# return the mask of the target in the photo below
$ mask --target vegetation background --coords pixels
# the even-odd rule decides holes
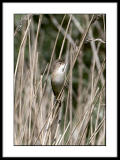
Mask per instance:
[[[77,14],[70,15],[54,14],[34,15],[30,14],[26,15],[20,14],[16,14],[14,17],[14,144],[17,145],[106,145],[106,135],[105,118],[106,104],[105,100],[106,96],[105,92],[106,70],[105,57],[106,59],[106,16],[101,14],[97,15]],[[62,99],[62,106],[59,108],[57,104],[54,100],[54,96],[51,87],[50,76],[51,70],[51,66],[54,60],[58,59],[58,58],[62,57],[70,62],[70,66],[68,70],[69,76],[66,82],[69,82],[67,88],[64,88],[64,94],[61,95],[60,99]]]

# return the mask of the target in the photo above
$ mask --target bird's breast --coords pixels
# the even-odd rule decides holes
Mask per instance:
[[[58,72],[52,74],[52,81],[57,84],[57,83],[60,84],[64,82],[64,73],[56,73]]]

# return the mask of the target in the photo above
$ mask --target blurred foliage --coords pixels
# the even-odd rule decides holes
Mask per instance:
[[[49,15],[45,14],[43,17],[41,26],[40,33],[38,41],[38,52],[40,48],[40,36],[44,34],[45,38],[44,36],[43,45],[41,51],[42,55],[45,60],[45,61],[49,62],[51,55],[52,48],[51,45],[54,44],[56,36],[58,31],[57,29],[52,22]],[[16,14],[18,15],[14,15],[14,32],[16,28],[16,27],[20,25],[20,28],[18,33],[16,37],[15,36],[14,47],[14,60],[15,64],[17,59],[19,48],[21,42],[22,34],[23,23],[20,22],[25,20],[23,20],[23,18],[25,15],[20,15]],[[84,46],[84,55],[83,60],[86,66],[89,67],[91,62],[91,51],[90,44],[88,44]],[[81,36],[80,32],[77,30],[75,25],[73,23],[72,33],[72,37],[76,42],[76,40],[80,40]],[[60,34],[57,45],[56,50],[56,58],[58,57],[62,42],[63,38],[63,36],[64,35]],[[37,30],[38,18],[39,20],[39,15],[33,15],[34,26],[34,30],[35,34]],[[73,15],[76,17],[83,27],[85,26],[84,17],[83,19],[82,15]],[[54,16],[57,20],[59,24],[60,24],[64,15],[56,14]],[[95,26],[93,32],[94,33],[94,37],[97,38],[99,35],[98,31]],[[64,22],[63,27],[65,30],[68,22],[69,16],[67,16]],[[105,44],[101,45],[101,52],[104,52],[105,50]],[[25,51],[26,55],[25,60],[27,59],[28,55],[28,44]],[[63,57],[66,51],[66,43],[65,42],[63,53]],[[101,27],[103,27],[103,23],[101,19],[100,21]],[[102,53],[100,53],[100,60],[102,57]],[[13,66],[15,67],[15,65]]]
[[[38,46],[37,50],[39,53],[39,63],[40,68],[44,68],[47,63],[49,63],[52,51],[54,44],[58,31],[56,27],[52,22],[50,18],[50,15],[46,14],[44,16],[43,14],[42,22],[39,35],[38,38]],[[22,30],[26,21],[25,16],[26,15],[20,14],[22,15],[20,15],[18,14],[14,15],[14,33],[17,27],[19,28],[18,31],[17,36],[15,36],[14,45],[14,68],[15,70],[16,63],[20,45],[22,38]],[[90,43],[85,43],[83,47],[83,53],[82,60],[86,68],[90,69],[90,68],[92,61],[92,51],[90,45]],[[76,62],[73,72],[73,88],[76,94],[77,94],[78,82],[75,80],[77,80],[78,72],[78,63]],[[73,23],[72,28],[72,37],[75,42],[77,40],[80,41],[82,35],[81,34]],[[63,39],[63,35],[61,34],[60,33],[58,40],[55,52],[55,59],[57,59],[58,58],[62,43]],[[99,54],[99,58],[101,63],[102,63],[105,56],[105,45],[103,44],[101,44]],[[80,23],[83,28],[86,27],[85,18],[84,20],[83,15],[76,15],[78,14],[74,15],[76,18]],[[36,34],[37,30],[38,21],[39,19],[39,15],[32,15],[34,24],[34,34]],[[29,52],[28,39],[27,42],[25,50],[25,63],[29,65]],[[82,77],[85,83],[83,84],[87,84],[89,80],[89,74],[84,68],[83,71],[83,75]],[[93,29],[93,34],[94,38],[100,37],[101,36],[96,27],[95,25]],[[64,15],[60,14],[54,14],[54,16],[57,20],[59,24],[60,24]],[[65,20],[62,27],[64,28],[65,31],[69,18],[69,16],[66,16]],[[67,41],[65,41],[63,52],[63,57],[65,56],[67,48]],[[103,29],[103,22],[102,18],[100,18],[99,23],[102,29]],[[104,70],[104,76],[106,75]],[[89,15],[90,17],[92,16],[90,15]],[[33,43],[35,42],[30,42]],[[97,41],[96,44],[98,43]]]
[[[37,50],[39,54],[38,53],[39,66],[41,71],[45,69],[46,64],[50,62],[50,60],[55,41],[58,31],[57,27],[55,26],[51,20],[50,15],[46,14],[43,15],[43,16],[39,34],[38,39]],[[24,32],[27,24],[26,15],[21,14],[17,14],[15,15],[14,16],[14,33],[15,33],[17,29],[17,33],[14,37],[14,71],[16,64],[20,46],[23,36],[23,30]],[[91,46],[89,41],[88,43],[84,43],[82,50],[82,65],[85,65],[84,66],[82,70],[82,87],[88,88],[87,87],[91,77],[90,76],[91,67],[93,56]],[[79,85],[79,80],[78,76],[79,74],[78,65],[79,67],[78,61],[77,61],[74,67],[73,72],[73,88],[74,94],[73,99],[73,105],[75,109],[77,105],[77,98],[74,98],[77,94]],[[99,19],[99,25],[95,25],[95,23],[98,23],[97,21],[95,21],[92,27],[93,35],[94,38],[99,38],[103,39],[104,27],[103,18]],[[72,21],[72,31],[71,36],[75,43],[77,40],[79,45],[82,35],[76,27],[74,23]],[[39,15],[35,14],[37,15],[32,15],[33,27],[32,25],[33,29],[31,33],[30,31],[31,36],[35,36],[37,32],[37,27],[39,19]],[[62,43],[64,36],[60,33],[57,43],[54,59],[57,59],[59,55]],[[101,65],[106,55],[106,45],[101,43],[100,48],[98,54]],[[29,67],[29,39],[27,38],[25,49],[25,53],[24,60],[25,64]],[[83,15],[80,15],[74,14],[75,19],[76,18],[83,28],[86,28],[86,21]],[[54,14],[54,16],[60,25],[64,15],[62,14]],[[62,56],[65,57],[67,50],[67,43],[68,41],[66,39],[64,46]],[[67,15],[63,24],[63,28],[65,31],[68,23],[69,17],[69,16]],[[96,110],[93,116],[93,123],[96,118],[96,116],[97,112]],[[100,88],[102,87],[101,83],[99,80],[98,87]],[[104,79],[106,75],[106,70],[105,69],[103,73],[104,75]],[[31,43],[34,47],[34,40],[33,42],[31,37],[31,39]],[[99,32],[98,28],[101,28],[102,32]],[[97,44],[100,42],[96,41],[95,43],[97,47]],[[97,73],[97,69],[95,65],[95,69]],[[65,112],[65,108],[63,108],[63,112]],[[103,102],[105,101],[105,97],[104,96]],[[91,134],[88,131],[87,135]],[[95,106],[98,107],[98,104]],[[89,15],[90,19],[91,15]],[[62,125],[63,127],[63,122]]]
[[[38,39],[38,46],[37,50],[39,53],[39,64],[40,68],[44,69],[45,65],[50,62],[50,59],[55,40],[57,35],[58,31],[56,27],[52,22],[50,18],[50,15],[46,14],[44,14],[42,20],[41,28],[40,29],[40,33]],[[22,15],[17,14],[15,15],[14,16],[14,33],[18,26],[20,26],[18,32],[16,37],[15,35],[14,46],[14,68],[15,70],[16,63],[20,45],[22,38],[22,30],[24,26],[24,23],[26,19],[24,20],[25,15],[21,14]],[[90,43],[85,43],[83,47],[83,53],[82,60],[86,68],[90,69],[90,68],[92,61],[92,51],[90,45]],[[74,82],[73,88],[76,94],[77,94],[78,82],[75,80],[77,80],[78,72],[78,65],[76,61],[76,63],[73,72],[73,84]],[[73,23],[72,24],[72,37],[75,42],[77,40],[80,41],[82,35],[81,34]],[[60,33],[58,40],[55,52],[55,59],[57,59],[58,58],[62,43],[63,39],[63,35],[61,34]],[[99,58],[101,63],[102,63],[105,56],[105,44],[101,44],[99,54]],[[80,22],[81,26],[86,28],[86,23],[84,17],[83,19],[83,15],[79,15],[75,14],[76,19]],[[39,19],[39,15],[32,15],[34,24],[34,34],[36,34],[37,30],[38,21]],[[27,42],[25,50],[25,63],[28,64],[29,62],[29,52],[28,39]],[[85,83],[86,85],[89,80],[89,74],[84,68],[83,70],[83,75],[82,77]],[[94,38],[100,37],[101,35],[95,25],[93,29],[93,34]],[[54,14],[54,16],[57,20],[59,24],[60,24],[64,15],[62,14]],[[62,27],[64,28],[65,31],[69,18],[69,16],[66,16],[65,20]],[[63,52],[63,57],[65,56],[67,47],[67,41],[65,41]],[[100,18],[99,23],[102,29],[104,27],[102,18]],[[104,76],[106,75],[104,70]],[[90,15],[89,15],[90,17],[92,16]],[[35,42],[30,42],[33,43]],[[98,43],[97,41],[96,44]]]

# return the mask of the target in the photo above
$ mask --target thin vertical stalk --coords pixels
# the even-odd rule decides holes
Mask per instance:
[[[64,37],[61,48],[59,56],[59,60],[61,57],[62,53],[65,41],[69,27],[71,20],[72,14],[69,19],[68,23]]]
[[[70,58],[70,76],[69,83],[70,97],[70,135],[72,132],[72,49],[71,47]],[[71,137],[70,143],[72,146],[72,139]]]
[[[65,113],[64,120],[64,128],[63,133],[65,130],[67,118],[68,109],[69,105],[69,91],[68,89],[67,101]],[[63,140],[62,144],[64,144],[65,138],[63,138]]]
[[[20,45],[20,47],[17,60],[15,71],[14,76],[14,88],[15,86],[16,75],[19,63],[21,54],[21,52],[24,42],[25,44],[25,39],[26,39],[29,28],[31,23],[31,18],[29,21],[28,19],[28,24],[24,35],[22,41]]]

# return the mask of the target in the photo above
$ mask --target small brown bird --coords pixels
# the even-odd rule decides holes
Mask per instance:
[[[60,59],[56,60],[53,64],[52,68],[51,81],[52,89],[55,96],[57,99],[57,97],[59,94],[63,86],[65,78],[66,71],[67,69],[67,64],[63,61],[65,60]]]

